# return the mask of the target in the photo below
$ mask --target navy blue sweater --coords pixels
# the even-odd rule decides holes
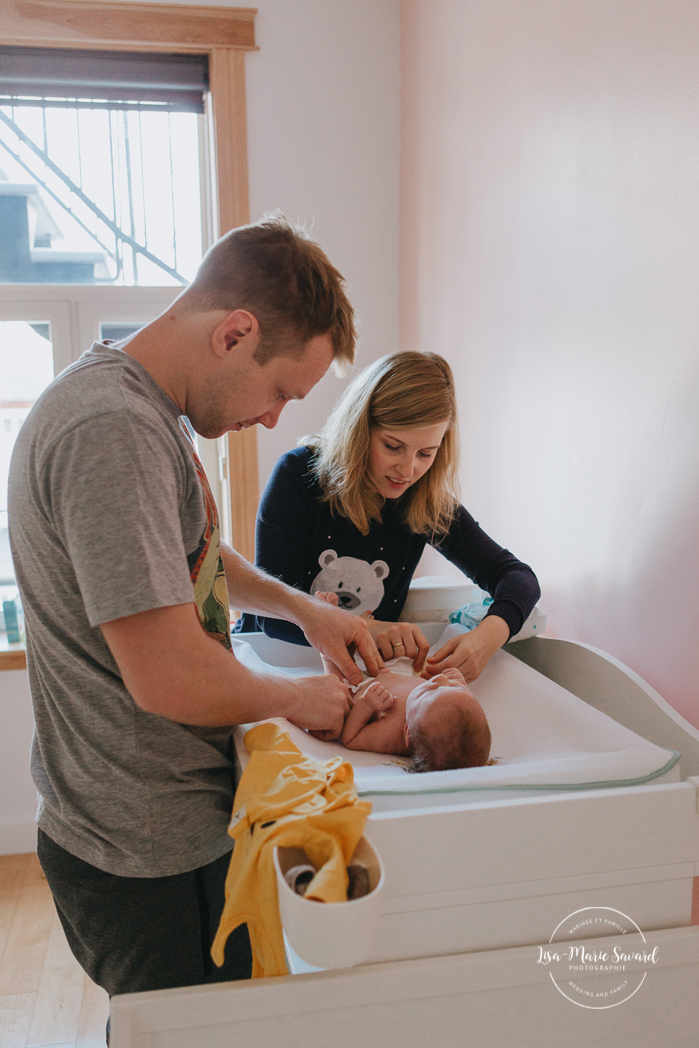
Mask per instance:
[[[380,521],[371,522],[369,534],[364,537],[346,517],[332,515],[328,502],[322,501],[319,483],[310,469],[313,452],[305,446],[284,454],[277,462],[260,501],[256,525],[256,564],[269,574],[307,593],[330,589],[338,594],[340,605],[358,614],[370,609],[378,620],[397,621],[405,603],[410,583],[428,538],[410,531],[401,520],[395,500],[386,500]],[[449,532],[434,548],[494,598],[487,614],[496,614],[507,622],[511,635],[518,633],[541,593],[534,571],[492,540],[461,505]],[[269,636],[301,644],[308,643],[299,627],[286,621],[246,614],[236,625],[236,631],[263,630]]]

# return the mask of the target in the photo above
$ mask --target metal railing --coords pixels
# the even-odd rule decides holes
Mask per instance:
[[[21,126],[19,115],[27,113],[27,100],[23,99],[21,106],[0,106],[0,146],[60,208],[62,213],[77,224],[110,259],[114,271],[107,279],[96,282],[139,284],[139,259],[146,259],[180,285],[188,283],[179,266],[171,113],[163,106],[157,114],[158,120],[167,122],[165,163],[159,164],[158,188],[160,237],[149,230],[148,195],[154,196],[153,174],[147,170],[144,145],[143,106],[107,102],[99,104],[74,100],[36,99],[32,109],[41,111],[40,135],[36,118],[30,121],[33,129]],[[70,159],[72,172],[65,170],[67,163],[52,156],[52,143],[61,139],[61,125],[68,130],[67,120],[73,123],[71,130],[75,146]],[[94,125],[96,111],[101,122],[99,161],[90,152],[96,143],[87,146],[88,129],[84,126],[86,109],[92,110],[91,120]],[[96,161],[101,165],[100,203],[86,186],[93,181]],[[92,168],[92,178],[87,177],[87,168]],[[168,227],[166,235],[162,234],[162,226]]]

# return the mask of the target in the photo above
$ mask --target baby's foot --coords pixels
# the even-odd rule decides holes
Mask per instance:
[[[390,694],[384,686],[376,680],[365,692],[363,697],[375,711],[384,711],[393,707],[396,701],[394,696]]]
[[[339,599],[336,593],[325,591],[320,591],[315,594],[316,598],[333,606],[337,607],[339,603]]]
[[[458,681],[459,683],[466,684],[466,681],[463,675],[459,669],[455,667],[450,667],[443,671],[441,675],[450,679]]]

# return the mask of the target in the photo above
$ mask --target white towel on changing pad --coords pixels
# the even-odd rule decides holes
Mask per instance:
[[[679,781],[678,754],[648,742],[508,653],[499,650],[478,679],[470,685],[482,705],[490,725],[492,737],[491,754],[498,762],[490,766],[411,774],[410,759],[347,749],[339,743],[323,743],[288,722],[281,721],[300,750],[321,761],[339,755],[353,764],[359,794],[414,793],[445,791],[575,789],[639,784],[664,776],[664,781]],[[280,667],[261,660],[249,643],[234,638],[233,649],[237,658],[254,671],[305,677],[318,673],[316,653],[309,649],[309,666]],[[242,741],[244,729],[236,729],[236,744],[241,764],[247,763],[247,752]],[[461,628],[450,626],[432,650],[436,649]]]

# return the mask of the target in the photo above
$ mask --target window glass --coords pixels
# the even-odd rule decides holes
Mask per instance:
[[[145,325],[142,323],[132,323],[125,321],[124,322],[100,323],[99,328],[99,337],[100,341],[120,341],[139,331]]]
[[[200,114],[174,111],[154,103],[144,110],[135,103],[104,102],[94,108],[79,100],[43,98],[30,105],[0,104],[0,283],[135,285],[159,286],[184,285],[192,279],[202,255],[202,187],[200,176]]]

